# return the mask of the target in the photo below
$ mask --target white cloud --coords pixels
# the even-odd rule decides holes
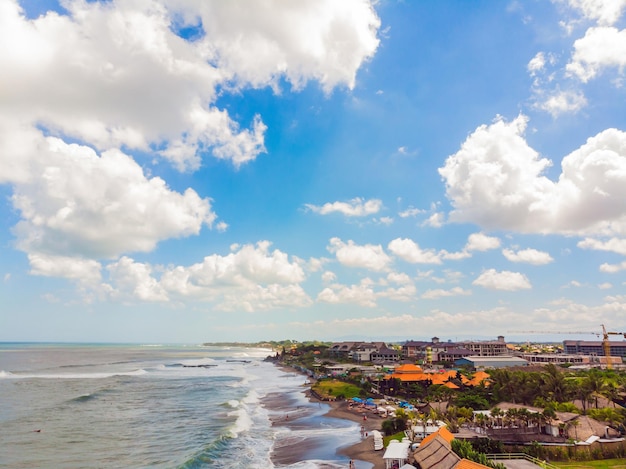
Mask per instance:
[[[223,310],[261,311],[281,307],[300,307],[309,305],[311,300],[299,284],[306,278],[304,272],[298,262],[290,262],[288,255],[278,250],[270,251],[270,242],[264,241],[254,245],[232,246],[232,252],[225,256],[215,254],[204,258],[203,262],[186,267],[182,266],[171,267],[162,273],[159,285],[172,298],[183,298],[205,302],[212,302],[216,304],[216,309]]]
[[[500,247],[500,239],[496,237],[492,237],[488,236],[480,232],[469,235],[465,250],[470,251],[479,251],[483,252],[489,250],[496,249]]]
[[[323,289],[317,296],[317,302],[335,304],[341,304],[350,303],[365,307],[376,307],[376,296],[372,287],[368,282],[362,282],[361,284],[348,286],[335,284]]]
[[[311,211],[324,215],[337,212],[349,217],[362,217],[378,213],[382,207],[382,202],[377,199],[364,200],[360,198],[355,198],[347,202],[339,202],[327,203],[321,206],[317,206],[310,204],[304,205]]]
[[[488,269],[472,282],[473,285],[481,286],[488,289],[497,290],[514,291],[524,289],[530,289],[531,285],[527,277],[518,272],[504,271],[499,272],[494,269]]]
[[[595,27],[587,30],[584,37],[575,41],[574,46],[574,50],[571,60],[566,66],[566,70],[570,73],[578,77],[581,81],[586,82],[593,78],[605,68],[613,67],[617,67],[621,74],[626,66],[626,30],[619,30],[613,27]]]
[[[603,0],[567,0],[569,6],[580,11],[585,18],[597,21],[598,24],[607,25],[611,25],[618,21],[626,6],[626,0],[611,0],[607,1]]]
[[[528,70],[531,75],[532,76],[543,69],[546,63],[545,56],[543,52],[538,52],[528,64],[527,67]]]
[[[101,264],[94,260],[72,257],[48,255],[36,253],[28,255],[29,261],[31,268],[31,274],[43,276],[63,278],[79,282],[87,286],[97,287],[101,281]]]
[[[606,241],[601,241],[596,239],[590,238],[586,238],[583,240],[578,242],[577,246],[582,249],[587,249],[605,251],[613,252],[619,254],[626,255],[626,239],[612,238]]]
[[[522,137],[527,124],[526,116],[520,116],[509,124],[500,119],[491,125],[480,127],[469,136],[457,153],[449,157],[439,172],[445,180],[447,195],[454,207],[450,217],[451,221],[475,223],[488,229],[504,229],[529,233],[598,234],[608,235],[626,232],[626,209],[623,204],[626,194],[626,133],[615,129],[608,129],[589,139],[584,145],[563,158],[561,176],[556,184],[541,174],[551,163],[546,159],[541,159]]]
[[[614,286],[611,283],[607,282],[606,282],[598,285],[598,288],[603,290],[610,289]]]
[[[555,118],[566,113],[575,113],[582,109],[588,104],[584,94],[577,90],[571,90],[563,91],[558,89],[554,92],[546,94],[538,91],[536,98],[537,102],[535,106],[537,108],[547,112]]]
[[[356,245],[351,239],[346,243],[335,237],[331,239],[328,247],[328,251],[335,254],[338,261],[345,266],[355,268],[362,268],[378,272],[387,270],[391,260],[383,250],[382,246],[369,244],[365,245]]]
[[[438,213],[433,213],[429,218],[422,223],[422,226],[427,226],[435,228],[439,228],[442,227],[445,221],[445,214],[441,212],[436,212]]]
[[[433,250],[424,250],[419,247],[419,245],[412,240],[407,238],[398,238],[391,241],[388,246],[389,251],[404,261],[415,264],[441,264],[440,256]]]
[[[15,133],[2,143],[5,134],[0,124],[0,166],[10,159],[11,149],[5,146],[22,141],[23,147],[38,149],[24,159],[22,169],[13,173],[9,170],[5,175],[14,186],[13,205],[20,213],[22,219],[15,228],[19,248],[29,253],[38,252],[60,256],[102,258],[111,258],[126,252],[151,251],[160,240],[198,234],[203,225],[210,226],[215,219],[209,200],[200,198],[194,190],[188,189],[182,194],[170,190],[161,178],[148,179],[134,160],[117,150],[109,150],[99,155],[89,147],[73,144],[69,145],[54,137],[45,138],[33,132],[26,132],[17,139]]]
[[[117,261],[108,265],[107,268],[110,274],[110,278],[112,285],[116,288],[114,296],[130,297],[143,301],[160,302],[169,301],[168,295],[159,283],[152,275],[152,268],[149,264],[135,262],[134,260],[124,256]]]
[[[402,218],[405,218],[414,217],[426,211],[412,207],[409,208],[401,212],[400,211],[398,215]]]
[[[516,262],[527,263],[535,265],[544,265],[550,263],[554,260],[549,253],[544,252],[533,249],[529,249],[519,250],[517,252],[510,249],[504,249],[502,252],[506,259],[512,262]]]
[[[201,154],[210,149],[216,157],[231,160],[236,167],[253,159],[264,150],[265,124],[256,116],[249,129],[241,130],[225,111],[215,107],[217,85],[226,90],[247,86],[276,88],[283,77],[297,90],[310,80],[317,80],[327,93],[337,86],[354,87],[356,72],[376,51],[380,40],[375,36],[381,23],[371,4],[363,0],[335,1],[303,1],[288,7],[277,1],[250,4],[244,1],[233,1],[93,2],[69,0],[63,4],[68,16],[48,13],[33,20],[25,18],[16,0],[4,0],[0,6],[0,44],[12,44],[0,58],[0,100],[3,112],[15,119],[44,126],[54,133],[80,139],[101,150],[118,147],[147,150],[159,148],[161,154],[181,170],[198,169]],[[176,35],[172,26],[182,21],[182,26],[199,26],[204,30],[195,41],[187,41]]]
[[[604,263],[600,266],[599,270],[604,273],[616,273],[621,271],[626,270],[626,261],[624,261],[618,264],[612,264]]]
[[[465,290],[460,287],[454,287],[449,290],[440,289],[428,290],[421,295],[421,299],[438,299],[443,297],[462,296],[471,295],[471,290]]]
[[[337,277],[335,273],[330,271],[325,271],[322,275],[322,281],[325,283],[330,283],[336,281]]]

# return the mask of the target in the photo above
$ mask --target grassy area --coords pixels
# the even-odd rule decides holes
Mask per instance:
[[[554,466],[566,468],[571,469],[626,469],[626,459],[608,459],[606,460],[591,461],[575,462],[572,461],[568,462],[551,462]]]
[[[390,441],[396,439],[394,440],[402,441],[402,439],[406,436],[404,432],[403,431],[397,433],[393,435],[383,437],[383,443],[385,448],[388,446]]]
[[[329,380],[320,380],[312,387],[318,394],[324,397],[334,397],[336,398],[342,396],[346,399],[349,399],[353,397],[358,397],[361,389],[357,386],[334,379]]]

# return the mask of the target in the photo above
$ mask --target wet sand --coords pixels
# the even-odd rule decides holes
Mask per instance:
[[[359,442],[346,446],[337,441],[336,454],[351,459],[355,460],[356,469],[384,469],[385,465],[383,459],[384,449],[375,452],[371,430],[380,430],[383,419],[374,412],[359,406],[350,406],[348,401],[333,402],[323,401],[318,404],[328,406],[329,410],[323,416],[327,417],[348,420],[362,425],[365,433]],[[303,417],[309,416],[318,410],[314,404],[319,402],[310,392],[310,387],[305,386],[302,392],[309,398],[310,404],[303,406],[297,404],[296,400],[285,394],[278,392],[267,396],[264,402],[265,406],[270,412],[270,417],[274,425],[287,427],[292,429],[305,428],[307,423],[302,422]],[[305,459],[305,455],[311,451],[316,443],[310,440],[296,440],[277,441],[271,455],[272,462],[277,466],[292,464]],[[285,372],[293,373],[295,369],[282,367]],[[335,465],[328,465],[328,467],[338,467]],[[363,419],[364,414],[367,418]]]

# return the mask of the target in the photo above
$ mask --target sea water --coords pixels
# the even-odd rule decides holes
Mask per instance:
[[[299,461],[284,468],[346,467],[347,460],[336,454],[337,447],[357,442],[355,423],[323,417],[328,406],[309,402],[303,394],[304,375],[284,371],[264,359],[272,351],[252,348],[195,346],[0,343],[0,467],[13,468],[274,468],[270,456],[274,446],[297,445],[307,449]],[[272,425],[272,421],[283,417],[263,403],[278,392],[297,412],[305,410],[295,427]]]

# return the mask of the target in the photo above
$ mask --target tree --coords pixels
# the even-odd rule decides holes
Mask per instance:
[[[591,369],[583,382],[583,387],[586,387],[590,392],[590,396],[594,398],[595,402],[595,408],[598,409],[598,397],[603,396],[606,389],[606,384],[604,378],[599,370],[595,369]]]
[[[542,386],[542,390],[545,395],[549,396],[551,400],[558,402],[563,402],[568,400],[570,395],[570,387],[567,382],[563,373],[553,364],[549,364],[544,367],[545,372],[541,374],[543,383]]]

